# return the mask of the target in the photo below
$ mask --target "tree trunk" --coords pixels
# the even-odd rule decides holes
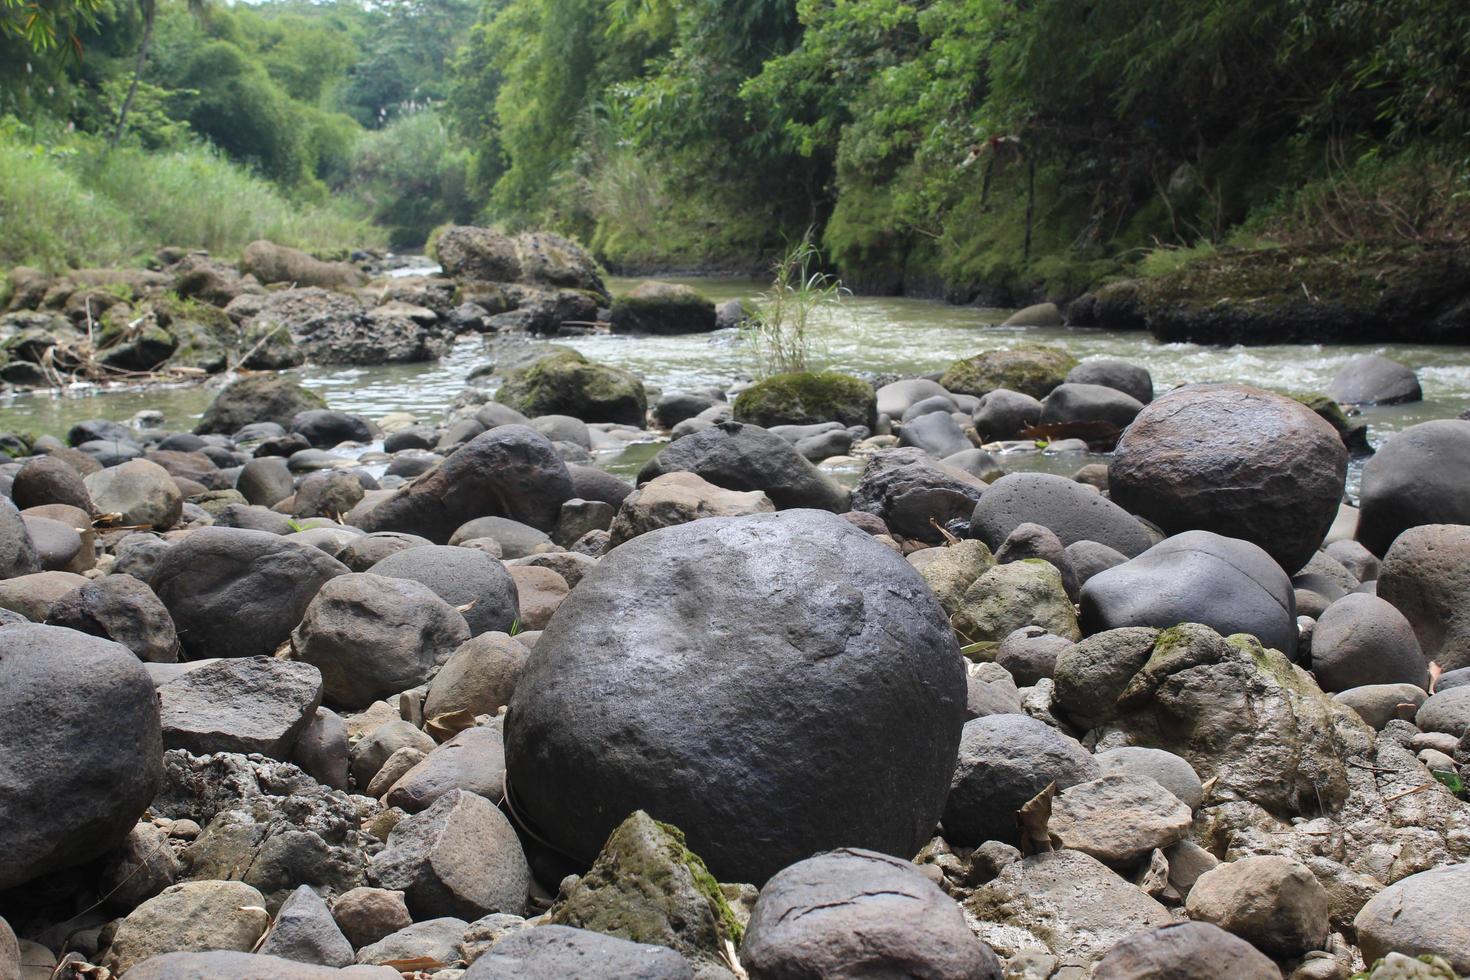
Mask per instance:
[[[150,2],[144,5],[144,29],[136,62],[134,75],[127,94],[120,108],[114,132],[110,141],[110,147],[117,148],[125,132],[127,117],[139,86],[150,48],[156,13],[156,5]]]

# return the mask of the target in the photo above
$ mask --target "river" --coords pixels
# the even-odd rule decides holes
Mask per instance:
[[[1331,344],[1224,347],[1159,343],[1146,333],[1063,328],[1011,328],[997,326],[1010,312],[902,298],[851,297],[821,318],[816,366],[845,371],[915,373],[942,371],[951,361],[988,349],[1040,342],[1065,347],[1080,359],[1107,357],[1139,362],[1151,371],[1157,392],[1187,381],[1235,381],[1300,392],[1323,390],[1339,368],[1354,355],[1374,350],[1417,370],[1426,397],[1422,403],[1363,410],[1374,444],[1409,425],[1470,410],[1470,348],[1409,345],[1352,346]],[[377,367],[310,367],[300,370],[302,384],[320,392],[333,408],[377,418],[390,411],[408,411],[429,422],[439,421],[446,406],[464,389],[467,374],[490,359],[478,337],[465,337],[438,363]],[[628,369],[664,392],[732,383],[750,368],[733,333],[728,332],[674,337],[591,336],[557,339],[595,360]],[[189,429],[214,397],[214,388],[186,387],[109,390],[94,388],[17,394],[0,399],[0,430],[63,435],[71,423],[92,417],[125,420],[145,408],[163,412],[168,428]],[[1090,459],[1086,456],[1028,454],[1003,457],[1007,469],[1041,469],[1068,475]],[[716,301],[759,294],[763,283],[733,279],[682,279]],[[628,476],[659,447],[655,444],[634,447],[599,463]],[[611,279],[609,286],[615,293],[631,288],[635,281]],[[1348,481],[1354,492],[1362,461],[1355,461]]]

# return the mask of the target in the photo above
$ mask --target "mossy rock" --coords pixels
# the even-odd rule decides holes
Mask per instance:
[[[1374,452],[1368,439],[1368,425],[1364,420],[1349,417],[1342,407],[1333,399],[1323,393],[1287,393],[1292,398],[1307,407],[1330,424],[1338,433],[1351,455],[1356,456],[1370,455]]]
[[[667,335],[712,332],[716,327],[716,313],[714,303],[686,285],[644,281],[628,293],[613,301],[610,318],[613,333]]]
[[[313,409],[324,409],[328,407],[322,396],[303,387],[286,377],[270,374],[257,374],[243,377],[225,386],[205,413],[194,433],[202,435],[213,433],[232,434],[248,424],[259,422],[275,422],[288,428],[297,413]]]
[[[739,943],[743,932],[719,885],[700,858],[688,849],[683,833],[675,826],[655,821],[641,809],[628,817],[610,836],[590,871],[564,892],[547,916],[551,923],[596,931],[641,943],[670,947],[694,961],[720,965],[727,943]]]
[[[528,364],[508,371],[495,399],[531,417],[546,415],[568,415],[590,423],[601,422],[633,425],[641,428],[646,421],[647,399],[642,381],[626,371],[592,363],[575,350],[557,350]]]
[[[144,372],[156,370],[169,360],[179,346],[178,340],[168,331],[154,323],[145,322],[132,330],[102,336],[101,362],[109,367],[127,371]]]
[[[777,425],[802,425],[836,421],[846,426],[874,426],[876,419],[876,395],[872,386],[858,378],[834,372],[794,372],[768,377],[739,394],[732,409],[736,420],[767,428]]]
[[[1068,372],[1078,365],[1078,360],[1061,348],[1044,345],[1023,345],[1015,348],[989,351],[953,363],[940,380],[941,385],[952,392],[980,396],[1001,388],[1017,391],[1041,399],[1064,381]]]

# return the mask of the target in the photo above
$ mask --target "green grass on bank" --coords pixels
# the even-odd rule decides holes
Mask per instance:
[[[202,145],[153,154],[129,148],[109,150],[96,138],[78,136],[41,142],[32,131],[0,121],[0,267],[31,265],[54,271],[69,268],[137,263],[163,246],[202,248],[222,257],[232,257],[258,237],[323,254],[339,254],[354,247],[383,244],[384,232],[367,221],[354,204],[335,199],[322,205],[289,199],[276,186]]]

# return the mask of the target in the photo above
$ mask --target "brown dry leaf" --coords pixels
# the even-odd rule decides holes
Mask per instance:
[[[428,720],[425,724],[424,729],[435,741],[440,743],[469,728],[475,727],[476,723],[475,715],[469,709],[462,709],[458,711],[438,715]]]
[[[1428,666],[1429,679],[1428,692],[1430,695],[1434,695],[1438,681],[1443,673],[1443,669],[1436,661],[1431,661]]]
[[[445,964],[432,957],[422,956],[413,958],[386,961],[382,964],[403,973],[410,973],[421,970],[437,970],[445,968]]]
[[[1017,811],[1016,816],[1017,823],[1021,830],[1021,852],[1023,857],[1055,850],[1060,846],[1060,838],[1050,832],[1048,827],[1052,809],[1052,800],[1057,791],[1055,780]]]

